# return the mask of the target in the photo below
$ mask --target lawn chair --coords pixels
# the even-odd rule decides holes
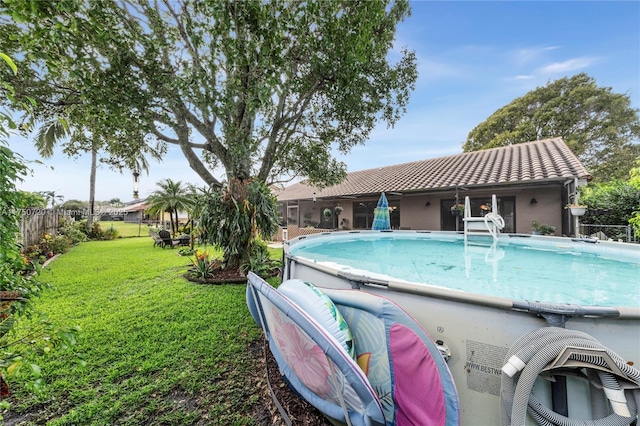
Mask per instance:
[[[172,240],[170,232],[166,230],[161,230],[157,233],[162,242],[161,246],[163,247],[161,248],[167,248],[165,247],[169,246],[174,249],[174,241]]]
[[[163,247],[164,246],[164,242],[162,238],[160,238],[160,237],[156,231],[152,229],[149,230],[149,235],[151,236],[154,241],[154,247],[157,246]]]

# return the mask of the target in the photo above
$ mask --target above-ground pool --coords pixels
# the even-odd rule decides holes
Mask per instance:
[[[521,337],[543,327],[556,327],[587,333],[630,365],[640,364],[640,246],[636,245],[567,238],[520,235],[500,235],[496,242],[489,237],[470,237],[466,243],[462,234],[445,232],[395,231],[391,232],[363,231],[359,232],[338,232],[297,238],[286,243],[284,279],[298,278],[328,289],[357,289],[385,297],[395,302],[417,320],[448,356],[448,365],[459,393],[461,425],[497,425],[502,423],[500,411],[503,404],[505,356]],[[597,418],[588,395],[589,390],[582,380],[569,377],[566,384],[554,384],[551,391],[542,379],[536,381],[534,391],[543,404],[582,419]]]
[[[328,238],[309,238],[294,244],[289,252],[291,256],[309,259],[316,263],[336,266],[340,271],[377,277],[381,280],[393,279],[426,284],[470,293],[521,300],[533,300],[546,303],[570,303],[591,306],[628,306],[640,308],[640,252],[629,249],[621,244],[607,248],[579,240],[573,241],[562,238],[538,240],[522,236],[505,238],[495,242],[491,239],[465,241],[456,234],[428,233],[401,233],[389,234],[369,233],[350,233]]]

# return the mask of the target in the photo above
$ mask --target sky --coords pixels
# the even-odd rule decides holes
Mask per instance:
[[[338,155],[350,172],[461,153],[463,144],[470,131],[497,110],[530,91],[557,79],[584,72],[595,79],[599,87],[611,87],[613,92],[628,94],[633,108],[640,108],[640,1],[412,1],[412,15],[399,25],[394,49],[405,47],[416,52],[419,76],[405,114],[391,130],[383,123],[376,127],[366,145],[354,147],[348,155]],[[89,200],[90,155],[68,159],[59,148],[51,159],[40,159],[31,140],[12,135],[9,146],[24,157],[32,171],[18,187],[28,191],[53,191],[67,199]],[[171,147],[161,164],[151,159],[149,173],[140,176],[140,196],[144,198],[158,188],[155,183],[166,178],[202,186],[203,181],[190,169],[179,148]],[[103,165],[98,169],[95,200],[106,201],[117,198],[124,202],[132,201],[133,177],[127,172],[120,174]]]

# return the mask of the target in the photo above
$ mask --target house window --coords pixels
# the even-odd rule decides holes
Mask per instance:
[[[452,208],[455,204],[455,199],[446,199],[441,201],[441,230],[446,231],[456,231],[464,229],[462,218],[463,216],[456,214],[455,208],[453,211]],[[459,199],[459,203],[464,203],[464,200],[460,201]]]
[[[515,233],[516,225],[515,202],[515,197],[506,197],[498,199],[499,211],[500,215],[502,216],[505,222],[505,226],[501,232],[506,233]]]
[[[353,203],[353,229],[371,229],[373,222],[375,209],[377,205],[377,201],[371,201],[369,202],[357,202]],[[390,203],[390,224],[392,229],[400,229],[400,206],[396,203]]]
[[[287,224],[295,226],[298,225],[298,206],[288,206],[287,209]]]
[[[286,226],[286,222],[285,217],[286,207],[285,203],[281,202],[279,202],[277,206],[278,220],[278,221],[281,226]]]
[[[441,230],[448,231],[464,231],[463,215],[461,211],[458,215],[452,207],[456,204],[454,199],[441,200]],[[504,218],[505,226],[501,232],[506,233],[514,233],[516,224],[515,221],[515,197],[500,197],[498,200],[498,210],[500,215]],[[477,217],[481,217],[492,211],[491,200],[491,196],[485,197],[470,197],[471,216]],[[464,197],[458,200],[460,205],[464,205]]]
[[[396,203],[398,202],[390,202],[390,224],[392,229],[399,229],[400,227],[400,208],[399,204]]]
[[[372,225],[373,221],[373,216],[375,207],[377,203],[372,201],[370,202],[353,202],[353,229],[370,229]]]

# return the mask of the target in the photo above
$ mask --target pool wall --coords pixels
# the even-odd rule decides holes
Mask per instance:
[[[548,326],[558,326],[587,333],[630,363],[640,366],[640,307],[584,307],[561,304],[539,304],[497,297],[480,295],[417,283],[412,283],[371,275],[356,273],[351,269],[328,263],[317,263],[311,260],[290,255],[290,247],[301,241],[297,239],[286,243],[284,247],[286,260],[283,279],[295,278],[306,280],[319,287],[340,289],[355,288],[389,298],[398,304],[421,324],[434,341],[440,341],[450,352],[448,363],[459,394],[462,425],[487,425],[500,424],[500,395],[501,369],[508,350],[521,336],[533,330]],[[568,401],[570,412],[586,413],[591,411],[588,390],[581,381],[568,379],[567,387]],[[563,238],[543,237],[531,237],[527,244],[548,244],[551,238],[555,244],[579,244],[589,251],[596,250],[596,244]],[[546,386],[536,384],[535,394],[546,406],[551,406],[551,396]],[[614,255],[619,246],[599,243],[597,249],[611,250]],[[631,258],[640,257],[640,247],[629,246]],[[440,233],[450,238],[463,238],[457,233]],[[318,235],[309,238],[330,238],[338,233]]]

